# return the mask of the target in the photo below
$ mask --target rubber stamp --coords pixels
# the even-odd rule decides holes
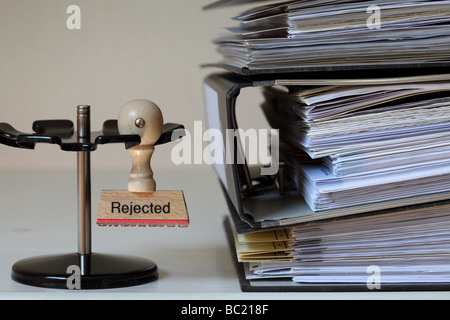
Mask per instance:
[[[161,137],[163,126],[163,114],[156,104],[148,100],[133,100],[125,105],[118,116],[118,129],[121,135],[140,135],[140,143],[127,148],[132,160],[132,165],[127,190],[103,190],[101,194],[97,212],[97,225],[102,226],[173,226],[188,227],[189,219],[183,192],[179,190],[157,190],[151,163],[151,159],[155,148],[155,144]]]

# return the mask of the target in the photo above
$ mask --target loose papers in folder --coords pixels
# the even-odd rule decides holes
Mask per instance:
[[[440,284],[447,285],[450,281],[450,256],[449,209],[448,205],[437,206],[413,210],[406,210],[397,213],[365,217],[356,217],[352,219],[299,226],[276,231],[290,234],[291,240],[284,259],[270,261],[262,258],[252,261],[242,258],[239,241],[235,244],[239,262],[245,266],[246,280],[252,282],[254,288],[264,284],[263,280],[288,279],[301,286],[332,285],[336,287],[340,285],[353,286],[360,289],[372,289],[376,282],[381,286],[375,289],[395,288],[395,286],[406,289],[408,285],[418,288],[424,285],[429,289]],[[262,236],[268,236],[267,241],[271,241],[270,232],[260,232],[259,243]],[[273,281],[269,286],[278,286]],[[377,277],[372,283],[374,273]],[[291,260],[285,261],[288,256]],[[251,243],[252,239],[246,239]],[[325,286],[320,290],[326,290]]]
[[[224,57],[223,65],[263,72],[275,72],[292,71],[292,68],[350,66],[352,67],[415,63],[437,63],[450,60],[450,1],[407,1],[403,0],[367,1],[342,0],[338,1],[322,0],[301,0],[266,5],[247,11],[233,19],[240,25],[229,29],[231,35],[216,40],[218,50]]]
[[[450,100],[450,81],[438,81],[437,82],[392,84],[388,85],[346,85],[307,87],[290,86],[289,90],[271,87],[265,89],[266,101],[263,108],[269,121],[273,127],[280,129],[280,138],[288,142],[282,153],[287,155],[289,165],[293,169],[297,185],[304,198],[313,211],[329,210],[377,203],[408,198],[430,196],[450,191]],[[311,159],[315,159],[316,163],[311,163]]]

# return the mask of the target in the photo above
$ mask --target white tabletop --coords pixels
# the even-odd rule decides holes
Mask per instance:
[[[228,211],[218,180],[212,169],[193,169],[164,171],[154,175],[160,190],[184,190],[191,223],[188,228],[116,227],[100,227],[95,225],[95,213],[101,189],[125,189],[129,173],[106,172],[92,172],[92,248],[94,252],[124,254],[144,257],[155,261],[159,269],[159,280],[134,287],[100,290],[67,290],[38,288],[17,283],[10,278],[11,267],[16,261],[26,258],[41,255],[77,252],[77,200],[76,171],[39,172],[35,171],[0,171],[1,184],[0,189],[1,216],[0,235],[0,299],[196,299],[219,299],[223,300],[250,299],[288,300],[293,299],[393,299],[401,298],[422,299],[450,299],[450,292],[408,292],[328,293],[250,293],[241,291],[223,225],[223,220]]]

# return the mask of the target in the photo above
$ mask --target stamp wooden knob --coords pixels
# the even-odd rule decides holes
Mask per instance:
[[[132,167],[128,184],[128,191],[133,192],[154,192],[156,189],[156,184],[153,178],[153,173],[150,162],[154,149],[154,145],[161,135],[163,126],[163,117],[160,109],[156,104],[148,100],[139,99],[130,101],[124,106],[119,114],[118,121],[118,127],[120,134],[138,134],[141,138],[141,144],[137,146],[128,149],[132,159]]]

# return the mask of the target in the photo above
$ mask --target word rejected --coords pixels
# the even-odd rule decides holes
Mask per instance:
[[[189,223],[189,219],[185,203],[184,196],[182,191],[157,191],[150,193],[137,193],[126,191],[102,191],[97,213],[97,224],[101,226],[110,225],[119,226],[177,226],[186,227]]]

